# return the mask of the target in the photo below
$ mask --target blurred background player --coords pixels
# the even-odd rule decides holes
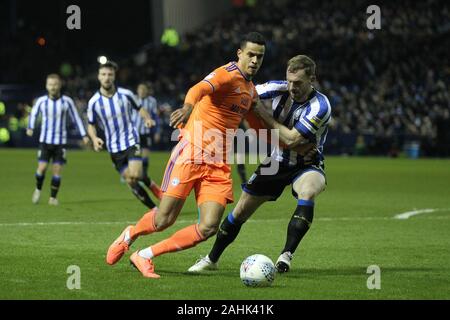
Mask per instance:
[[[145,235],[164,230],[175,222],[190,192],[194,189],[200,216],[200,223],[191,225],[178,231],[168,238],[143,250],[134,252],[130,258],[131,263],[147,278],[160,278],[154,271],[153,258],[166,253],[188,249],[207,239],[216,233],[227,203],[233,202],[233,195],[230,165],[227,160],[227,155],[234,136],[227,129],[237,130],[244,116],[250,109],[257,96],[252,80],[262,64],[265,52],[265,40],[261,34],[253,32],[244,36],[237,51],[238,62],[232,62],[216,69],[203,80],[190,89],[186,96],[183,108],[174,111],[171,115],[171,125],[175,128],[186,123],[185,127],[181,130],[180,141],[173,151],[167,166],[162,186],[164,194],[158,211],[151,211],[143,216],[135,226],[128,226],[108,249],[106,260],[111,265],[117,263],[132,243],[141,235]],[[206,133],[213,129],[219,136],[208,137]],[[204,134],[198,140],[199,130]]]
[[[297,201],[297,205],[288,225],[285,245],[276,263],[277,272],[288,272],[293,255],[300,242],[312,224],[314,212],[314,200],[325,188],[326,182],[324,168],[323,146],[325,142],[328,130],[328,124],[331,118],[331,106],[326,96],[314,89],[313,84],[316,79],[316,63],[308,57],[303,55],[298,55],[289,60],[287,68],[287,81],[272,81],[257,87],[260,99],[268,99],[272,101],[272,108],[268,113],[259,105],[253,110],[264,121],[269,129],[279,129],[279,137],[281,142],[285,144],[288,148],[276,147],[271,156],[272,161],[279,161],[280,165],[278,173],[274,175],[261,175],[261,168],[267,166],[264,160],[249,180],[243,187],[243,191],[236,207],[224,220],[221,225],[212,249],[208,255],[195,263],[188,271],[193,272],[198,272],[217,269],[217,263],[221,255],[228,245],[232,243],[237,236],[243,223],[266,201],[274,201],[280,196],[287,185],[292,184],[292,192]],[[310,153],[305,157],[290,149],[313,141],[317,146],[317,154],[309,159]]]
[[[46,171],[49,161],[52,161],[52,169],[51,192],[49,200],[49,205],[58,205],[57,195],[61,182],[61,174],[62,168],[66,161],[67,127],[67,114],[77,127],[84,143],[87,144],[89,141],[82,121],[75,106],[74,101],[69,97],[61,94],[61,77],[57,74],[48,74],[46,81],[46,89],[48,94],[38,98],[32,108],[26,133],[31,138],[34,131],[37,118],[41,113],[41,127],[39,140],[40,144],[38,154],[38,165],[35,176],[36,178],[36,188],[32,197],[32,201],[35,205],[39,202]]]
[[[154,97],[150,95],[150,91],[149,84],[142,82],[137,86],[137,100],[140,106],[147,111],[155,122],[154,126],[150,128],[146,126],[144,120],[135,109],[133,109],[132,116],[133,120],[139,135],[140,146],[142,151],[143,175],[142,181],[149,190],[161,201],[162,196],[162,192],[159,186],[152,180],[150,178],[148,174],[149,160],[150,149],[152,144],[152,135],[158,128],[159,122],[157,101]]]
[[[113,61],[109,61],[99,66],[98,75],[98,79],[100,83],[100,88],[89,101],[87,113],[88,115],[88,132],[93,142],[94,150],[98,152],[102,149],[105,142],[97,136],[97,131],[95,125],[99,120],[104,129],[106,141],[106,146],[117,171],[123,176],[135,196],[145,205],[151,209],[155,208],[155,204],[144,189],[138,183],[142,178],[142,160],[138,134],[131,118],[131,113],[130,109],[134,108],[144,120],[145,126],[150,127],[155,124],[148,112],[140,106],[132,92],[126,89],[120,87],[116,87],[114,83],[116,73],[118,66]]]

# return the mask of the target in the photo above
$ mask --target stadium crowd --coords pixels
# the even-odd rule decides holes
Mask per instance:
[[[235,57],[235,48],[240,34],[252,30],[263,33],[269,39],[264,64],[255,82],[261,83],[271,79],[284,79],[285,64],[290,57],[300,53],[311,56],[318,64],[318,79],[317,88],[327,94],[333,107],[333,119],[326,148],[331,153],[397,155],[404,146],[412,142],[420,144],[422,155],[450,156],[450,95],[449,91],[450,63],[448,52],[450,45],[450,4],[443,0],[380,2],[381,14],[381,30],[368,30],[366,23],[369,14],[365,12],[371,1],[306,0],[302,1],[291,0],[281,1],[258,0],[254,6],[234,8],[230,13],[189,34],[184,35],[177,47],[162,46],[150,46],[133,56],[118,61],[120,66],[118,83],[134,90],[138,82],[144,80],[151,82],[153,91],[161,106],[162,131],[169,130],[168,117],[171,110],[181,105],[186,90],[215,67]],[[96,67],[76,65],[72,67],[71,74],[66,77],[66,92],[74,98],[81,112],[85,112],[87,100],[97,88]],[[1,80],[6,81],[9,74],[5,72]],[[167,141],[163,139],[160,144],[162,149]]]

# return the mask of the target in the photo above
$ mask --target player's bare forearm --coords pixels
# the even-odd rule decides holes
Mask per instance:
[[[90,124],[89,124],[87,129],[89,137],[90,137],[93,142],[97,137],[97,131],[94,125]]]
[[[152,120],[152,119],[150,115],[147,110],[146,110],[143,108],[142,107],[139,111],[139,115],[145,120]]]
[[[300,145],[305,144],[308,142],[296,129],[290,129],[276,121],[273,117],[264,110],[259,109],[255,114],[262,119],[268,128],[269,129],[277,129],[279,133],[279,137],[280,141],[286,145],[290,149],[294,149]]]
[[[97,136],[97,132],[95,126],[91,124],[89,124],[88,127],[88,133],[92,141],[94,149],[96,152],[100,151],[103,147],[104,143],[102,139],[101,139]]]
[[[139,115],[144,119],[145,126],[149,128],[153,127],[155,125],[155,121],[153,120],[151,116],[148,112],[148,111],[143,108],[142,107],[139,111]]]

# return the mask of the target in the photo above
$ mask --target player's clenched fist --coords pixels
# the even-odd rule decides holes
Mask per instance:
[[[155,126],[156,124],[156,122],[152,119],[146,119],[145,121],[145,125],[147,128],[151,128]]]
[[[93,146],[95,151],[97,152],[101,150],[103,148],[104,142],[102,139],[97,137],[93,141]]]
[[[186,104],[183,108],[175,110],[171,115],[170,118],[170,126],[174,128],[179,128],[177,127],[186,123],[188,119],[192,109],[192,107]]]

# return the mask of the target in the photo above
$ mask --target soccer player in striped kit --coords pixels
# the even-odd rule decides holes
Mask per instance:
[[[157,129],[158,123],[158,111],[157,100],[149,94],[149,85],[142,81],[137,88],[137,101],[151,116],[156,125],[151,128],[145,126],[144,120],[135,109],[133,109],[132,116],[133,120],[139,135],[140,144],[142,151],[143,173],[143,178],[142,180],[145,185],[158,199],[162,199],[162,192],[159,186],[148,176],[148,172],[150,148],[152,143],[152,136],[153,130]]]
[[[75,123],[86,145],[89,141],[83,123],[71,98],[61,94],[61,80],[58,74],[48,74],[46,81],[46,87],[48,94],[37,99],[35,104],[32,109],[26,134],[31,137],[34,131],[37,118],[40,113],[42,118],[41,125],[41,131],[39,140],[40,144],[38,154],[38,167],[35,174],[36,180],[36,188],[32,197],[32,202],[36,204],[39,202],[46,171],[49,161],[52,160],[52,166],[51,195],[49,201],[49,205],[58,205],[57,195],[61,182],[61,174],[62,168],[66,161],[66,153],[65,146],[67,143],[67,115]]]
[[[139,143],[139,136],[132,120],[131,109],[133,108],[139,111],[139,115],[144,119],[145,126],[151,127],[155,124],[149,113],[145,109],[141,107],[131,91],[120,87],[116,87],[114,83],[115,79],[115,75],[118,68],[117,64],[109,60],[108,62],[99,66],[98,79],[100,83],[100,88],[89,101],[87,113],[88,115],[88,132],[93,142],[94,150],[98,152],[103,148],[105,141],[98,137],[95,125],[97,122],[101,124],[105,134],[106,142],[106,146],[116,169],[127,182],[135,196],[145,205],[152,210],[156,210],[155,204],[144,189],[139,185],[139,181],[142,180],[142,152]]]

